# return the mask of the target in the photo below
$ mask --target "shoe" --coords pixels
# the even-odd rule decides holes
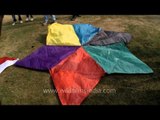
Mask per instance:
[[[75,21],[76,19],[76,17],[72,18],[71,17],[71,21]]]
[[[34,18],[31,18],[30,21],[34,21]]]
[[[16,23],[17,22],[13,22],[12,25],[14,26]]]
[[[29,18],[26,18],[26,22],[30,21],[29,20]]]
[[[71,18],[71,21],[75,21],[77,17],[78,16],[75,16]]]
[[[21,19],[20,23],[22,24],[23,22]]]
[[[47,22],[45,22],[41,25],[46,26],[47,24]]]

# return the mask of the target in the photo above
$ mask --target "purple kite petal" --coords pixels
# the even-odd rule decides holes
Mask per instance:
[[[56,65],[62,60],[67,57],[79,48],[80,47],[74,46],[48,46],[45,45],[41,47],[37,50],[32,53],[28,56],[23,59],[16,62],[15,65],[18,66],[24,67],[32,69],[41,70],[47,70],[55,66]]]

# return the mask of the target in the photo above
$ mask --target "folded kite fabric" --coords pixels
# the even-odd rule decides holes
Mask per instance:
[[[132,37],[129,33],[121,32],[119,32],[107,31],[102,30],[100,31],[87,43],[84,45],[94,45],[103,46],[112,44],[120,42],[129,43],[131,41]]]
[[[17,58],[6,57],[2,57],[1,59],[0,57],[0,74],[7,68],[10,66],[14,65],[19,59]]]

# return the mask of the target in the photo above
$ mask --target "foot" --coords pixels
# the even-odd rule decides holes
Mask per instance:
[[[77,17],[75,16],[71,18],[71,21],[75,21]]]
[[[29,18],[26,18],[26,22],[30,21],[29,20]]]
[[[76,16],[75,18],[71,18],[71,21],[75,21],[76,20]]]
[[[14,26],[16,23],[17,22],[13,22],[12,25]]]
[[[42,23],[43,26],[46,26],[47,24],[47,22]]]
[[[30,21],[34,21],[34,18],[31,18]]]
[[[22,24],[23,22],[21,19],[20,23]]]

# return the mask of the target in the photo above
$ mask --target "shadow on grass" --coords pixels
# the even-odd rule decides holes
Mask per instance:
[[[39,72],[45,73],[44,72],[49,74],[50,73],[46,70],[40,70],[32,68],[28,68],[23,66],[14,65],[15,67],[20,68],[23,70],[23,69],[26,70],[26,69],[29,70]]]
[[[46,45],[46,38],[47,34],[40,34],[38,38],[36,40],[45,45]]]

